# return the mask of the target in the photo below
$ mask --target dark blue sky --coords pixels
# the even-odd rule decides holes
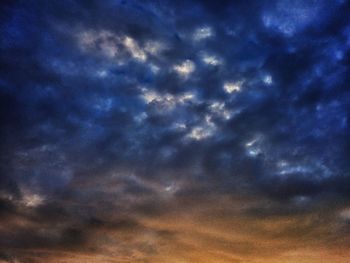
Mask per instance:
[[[350,130],[349,123],[350,101],[350,3],[344,0],[154,1],[119,0],[91,1],[23,1],[3,1],[0,17],[0,262],[209,262],[318,262],[323,259],[329,262],[346,263],[350,255]]]

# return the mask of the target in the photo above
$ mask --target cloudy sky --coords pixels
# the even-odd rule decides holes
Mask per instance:
[[[237,0],[233,1],[165,0],[67,0],[61,1],[20,0],[1,2],[0,17],[0,263],[9,263],[241,263],[347,263],[350,257],[350,4],[347,0]]]

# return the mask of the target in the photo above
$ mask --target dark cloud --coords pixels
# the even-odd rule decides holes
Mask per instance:
[[[348,21],[349,7],[348,1],[207,1],[159,1],[110,0],[106,1],[6,1],[1,5],[0,26],[1,39],[0,48],[0,220],[0,262],[58,262],[74,254],[70,262],[89,261],[95,255],[103,256],[103,262],[154,262],[174,260],[201,261],[200,250],[208,251],[207,260],[222,258],[222,262],[255,262],[255,256],[282,257],[283,253],[305,247],[328,247],[331,256],[338,236],[348,245],[349,241],[342,233],[348,232],[349,208],[349,109],[350,101],[349,84],[350,25]],[[280,242],[270,254],[271,244],[276,240]]]

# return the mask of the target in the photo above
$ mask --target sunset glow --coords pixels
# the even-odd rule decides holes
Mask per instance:
[[[1,1],[0,136],[0,263],[350,263],[350,256],[350,3],[346,0],[248,0],[222,1],[200,0],[15,0]]]

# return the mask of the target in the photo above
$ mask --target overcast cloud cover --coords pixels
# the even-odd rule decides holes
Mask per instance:
[[[187,263],[201,262],[284,263],[349,262],[350,254],[350,132],[349,122],[350,102],[350,3],[345,0],[263,0],[208,1],[132,0],[44,1],[2,1],[0,19],[0,263],[74,262]]]

